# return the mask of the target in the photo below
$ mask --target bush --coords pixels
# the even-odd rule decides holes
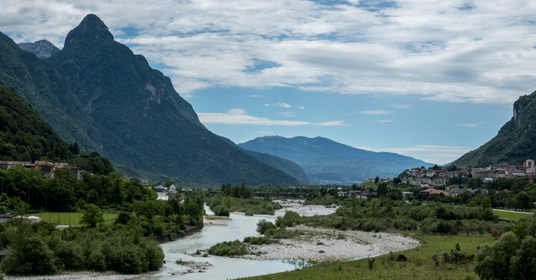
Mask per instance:
[[[57,273],[58,270],[54,262],[54,253],[50,250],[42,239],[38,236],[35,235],[28,238],[20,247],[12,248],[1,264],[2,271],[9,275],[48,275]]]
[[[259,245],[276,243],[276,241],[266,237],[246,237],[243,242],[246,243],[248,243],[254,245]]]
[[[68,270],[76,270],[80,269],[84,267],[84,259],[80,245],[74,242],[70,241],[71,242],[61,242],[55,251],[55,254],[59,259],[63,265],[64,268]]]
[[[117,219],[116,218],[116,223],[121,224],[127,225],[129,222],[131,218],[131,213],[129,212],[125,212],[123,211],[119,213]]]
[[[271,222],[266,221],[268,220],[262,219],[257,223],[257,227],[256,231],[261,234],[263,234],[267,231],[271,229],[275,229],[277,227]]]
[[[218,243],[210,248],[208,251],[209,254],[219,256],[230,256],[230,257],[243,255],[248,254],[248,251],[246,247],[243,243],[238,240],[233,241],[223,242]]]
[[[96,271],[104,271],[106,270],[106,266],[105,255],[99,250],[93,250],[90,254],[86,260],[86,267],[91,270]]]
[[[277,227],[291,227],[301,222],[301,218],[297,212],[291,211],[287,211],[283,217],[279,217],[276,219],[276,223]]]

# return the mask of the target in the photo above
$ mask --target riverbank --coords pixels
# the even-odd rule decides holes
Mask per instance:
[[[247,259],[262,260],[296,259],[312,261],[343,260],[375,256],[412,249],[420,246],[419,240],[399,234],[379,232],[378,233],[357,231],[344,231],[316,228],[308,227],[300,225],[294,228],[286,228],[290,230],[298,230],[305,233],[296,239],[281,239],[279,243],[259,245],[248,245],[249,251],[254,253],[242,256]]]
[[[112,272],[108,273],[88,272],[75,272],[71,273],[67,273],[59,275],[35,276],[20,277],[14,276],[4,276],[4,279],[9,280],[121,280],[132,279],[142,276],[140,275],[129,275],[115,274]]]

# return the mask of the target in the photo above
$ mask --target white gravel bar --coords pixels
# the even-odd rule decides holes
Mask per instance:
[[[358,231],[344,231],[314,228],[303,226],[298,226],[294,228],[286,228],[289,230],[301,230],[307,233],[296,239],[281,239],[279,244],[257,245],[249,245],[250,252],[254,252],[254,254],[243,256],[247,259],[266,260],[289,259],[295,259],[311,261],[319,261],[351,259],[375,256],[416,248],[420,246],[420,242],[416,239],[398,234],[378,232],[378,233]]]

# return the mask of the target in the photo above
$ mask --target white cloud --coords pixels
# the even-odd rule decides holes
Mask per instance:
[[[411,105],[407,104],[391,104],[388,106],[390,106],[397,109],[407,109],[411,108]]]
[[[296,115],[292,112],[278,112],[276,113],[284,117],[296,117]]]
[[[479,127],[483,124],[485,123],[483,122],[478,122],[480,123],[475,123],[459,124],[458,126],[462,127],[471,128]]]
[[[391,123],[394,121],[392,120],[379,120],[376,122],[383,123]]]
[[[456,146],[430,145],[415,145],[408,147],[386,148],[360,147],[355,147],[357,148],[371,151],[382,152],[390,152],[404,155],[419,159],[429,163],[442,164],[449,163],[459,158],[463,155],[472,149],[468,147]]]
[[[350,125],[346,124],[342,121],[329,121],[327,122],[313,123],[313,125],[318,126],[348,126]]]
[[[271,104],[267,103],[263,105],[266,107],[278,107],[286,109],[290,109],[294,107],[295,107],[302,110],[306,108],[302,107],[303,106],[294,106],[284,102],[278,102],[274,104]]]
[[[414,157],[430,163],[444,164],[452,162],[471,150],[472,149],[468,147],[452,146],[430,145],[415,145],[415,146],[399,148],[388,148],[384,149],[385,151],[397,153]]]
[[[301,121],[279,120],[272,120],[267,118],[252,116],[248,114],[246,110],[242,109],[231,109],[225,113],[198,113],[200,121],[204,124],[217,124],[240,125],[254,125],[277,126],[301,126],[305,125],[324,126],[345,126],[344,121],[333,121],[316,123],[314,122]]]
[[[536,2],[517,0],[499,2],[480,0],[471,1],[471,9],[458,9],[466,4],[464,0],[444,1],[439,0],[421,1],[397,0],[394,8],[382,8],[379,2],[373,1],[374,10],[355,6],[356,0],[343,4],[327,1],[285,0],[231,1],[208,0],[179,1],[105,0],[86,1],[78,0],[3,0],[0,4],[0,29],[17,41],[33,41],[44,38],[61,47],[67,32],[78,24],[87,13],[95,13],[104,20],[119,41],[126,44],[147,57],[152,65],[159,65],[164,73],[172,78],[179,94],[190,95],[200,89],[212,87],[292,87],[304,90],[347,94],[410,95],[437,101],[486,103],[512,103],[519,95],[531,93],[536,82],[532,62],[536,59],[534,18]]]
[[[392,113],[392,111],[384,110],[366,110],[364,111],[360,111],[359,114],[368,115],[388,115]]]

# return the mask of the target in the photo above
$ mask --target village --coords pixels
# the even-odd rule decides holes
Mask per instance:
[[[466,182],[473,178],[480,178],[482,183],[486,184],[494,181],[500,178],[510,179],[526,177],[531,179],[536,178],[535,160],[529,159],[524,162],[522,166],[511,166],[507,164],[502,164],[492,165],[485,168],[473,168],[467,167],[459,168],[455,166],[436,166],[428,168],[422,167],[409,169],[404,171],[396,178],[367,178],[367,182],[392,182],[399,179],[399,183],[421,187],[425,190],[420,192],[436,195],[442,194],[446,196],[456,196],[466,191],[487,193],[487,190],[483,188],[470,189],[446,187],[453,184],[451,179],[459,179],[458,182]],[[341,193],[338,195],[367,198],[375,195],[370,193],[364,194],[360,194]],[[410,193],[403,192],[403,196]]]

